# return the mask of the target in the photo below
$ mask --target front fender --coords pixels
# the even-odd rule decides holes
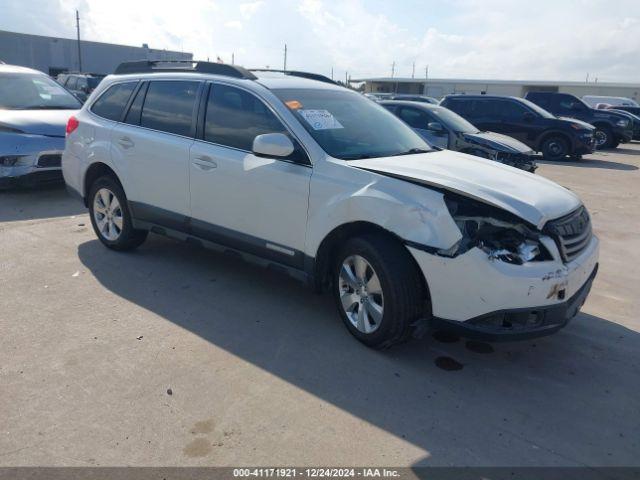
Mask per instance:
[[[448,249],[461,239],[461,233],[449,213],[444,201],[443,193],[415,184],[352,167],[322,162],[330,172],[314,172],[311,181],[307,241],[305,249],[308,255],[315,257],[322,240],[336,228],[354,222],[368,222],[393,233],[405,241],[436,249]]]

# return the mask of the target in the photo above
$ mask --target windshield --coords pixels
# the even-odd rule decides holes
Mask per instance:
[[[78,100],[57,83],[43,74],[0,74],[0,109],[20,110],[37,109],[79,109],[81,105]]]
[[[442,124],[448,127],[455,132],[472,134],[479,133],[479,131],[476,127],[459,115],[454,112],[443,107],[435,108],[429,110]]]
[[[294,89],[273,89],[273,93],[281,99],[326,153],[335,158],[348,160],[389,156],[431,151],[431,147],[410,128],[383,107],[357,93],[348,90]]]
[[[542,108],[536,104],[526,99],[519,98],[518,100],[534,111],[542,116],[542,117],[547,118],[556,118],[555,116],[546,110]]]

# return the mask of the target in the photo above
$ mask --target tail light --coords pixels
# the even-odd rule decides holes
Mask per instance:
[[[78,127],[79,126],[79,122],[75,116],[71,116],[68,121],[67,123],[66,130],[66,134],[67,136],[74,132]]]

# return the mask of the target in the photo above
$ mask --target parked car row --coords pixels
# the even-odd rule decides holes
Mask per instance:
[[[106,76],[105,74],[85,73],[62,73],[57,76],[56,80],[59,83],[72,93],[83,103],[93,91]]]
[[[615,148],[621,143],[640,138],[640,117],[634,115],[640,108],[633,105],[634,101],[620,97],[584,97],[592,100],[610,98],[616,105],[600,104],[601,109],[593,108],[575,96],[563,93],[534,91],[526,94],[525,98],[491,95],[448,95],[439,104],[464,118],[478,130],[490,134],[503,134],[520,141],[534,151],[542,153],[545,159],[560,160],[568,156],[578,159],[597,148]],[[432,131],[414,114],[410,124],[423,136],[443,148],[457,148],[447,142],[443,133]],[[421,96],[388,94],[373,96],[368,94],[370,98],[383,103],[393,100],[405,100],[416,101]],[[466,152],[486,157],[486,152],[464,146]],[[406,113],[403,120],[408,121],[410,114]],[[429,99],[420,103],[432,103]]]
[[[588,294],[598,266],[598,240],[592,233],[589,214],[576,194],[542,177],[457,152],[434,148],[402,120],[402,107],[420,105],[437,121],[461,142],[485,149],[498,137],[484,136],[444,109],[414,102],[391,101],[383,107],[323,77],[294,72],[249,71],[236,66],[205,63],[168,69],[156,62],[125,63],[99,85],[78,113],[69,119],[62,165],[67,189],[87,206],[94,231],[106,248],[128,251],[142,245],[150,231],[235,254],[306,281],[314,290],[330,292],[346,328],[361,342],[378,349],[396,344],[427,328],[447,329],[466,336],[489,339],[521,339],[554,333],[575,316]]]

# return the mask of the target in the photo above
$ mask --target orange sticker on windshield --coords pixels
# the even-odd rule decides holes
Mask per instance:
[[[302,104],[299,101],[295,100],[291,100],[284,103],[291,109],[296,110],[302,108]]]

